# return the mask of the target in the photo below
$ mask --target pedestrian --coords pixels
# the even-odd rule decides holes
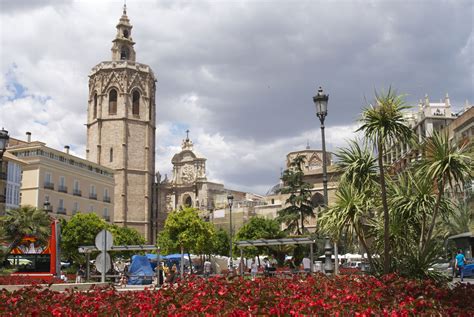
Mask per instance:
[[[257,273],[258,271],[258,267],[256,263],[255,259],[252,259],[251,266],[251,274],[252,280],[253,282],[256,278]]]
[[[293,257],[292,257],[289,262],[290,271],[294,274],[298,273],[298,268],[295,262],[295,258]]]
[[[60,276],[60,278],[63,282],[67,283],[67,278],[66,274],[62,271],[61,271]]]
[[[211,262],[208,260],[207,259],[204,263],[203,268],[204,275],[206,278],[210,276],[211,272]]]
[[[126,286],[128,282],[128,280],[126,275],[124,272],[120,274],[120,276],[119,283],[121,287],[126,287]]]
[[[85,272],[82,266],[83,265],[80,265],[76,273],[76,278],[75,282],[78,283],[83,283],[83,279],[85,275]]]
[[[310,266],[311,262],[309,258],[305,257],[305,259],[304,257],[302,261],[303,265],[303,268],[306,273],[310,273]]]
[[[465,257],[462,252],[462,250],[458,250],[458,253],[455,258],[455,269],[458,269],[461,281],[461,282],[463,281],[464,273]]]

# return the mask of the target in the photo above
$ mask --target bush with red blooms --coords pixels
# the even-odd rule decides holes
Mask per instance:
[[[41,278],[25,275],[0,275],[0,285],[17,285],[46,284],[50,284],[55,283],[53,284],[64,283],[61,279],[53,277],[47,279]]]
[[[431,281],[410,280],[393,275],[388,275],[379,279],[371,276],[348,275],[329,278],[322,274],[311,276],[296,276],[289,278],[270,277],[266,278],[259,278],[254,281],[237,278],[231,280],[220,277],[206,279],[198,278],[190,278],[173,286],[153,290],[120,292],[113,288],[95,289],[85,292],[74,291],[58,292],[33,286],[12,292],[0,291],[0,316],[30,315],[35,316],[165,316],[218,315],[244,316],[259,315],[277,315],[300,316],[304,315],[333,316],[435,316],[472,316],[474,309],[474,286],[458,284],[452,289],[438,285]]]

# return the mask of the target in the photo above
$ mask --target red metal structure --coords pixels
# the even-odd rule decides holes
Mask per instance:
[[[16,272],[11,275],[16,275],[27,276],[36,279],[51,280],[59,275],[60,271],[59,238],[60,228],[58,220],[53,219],[51,223],[51,234],[46,245],[42,244],[33,236],[27,236],[23,237],[18,247],[17,247],[10,252],[8,259],[12,267],[16,268]]]

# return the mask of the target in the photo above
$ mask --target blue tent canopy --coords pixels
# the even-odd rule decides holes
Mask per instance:
[[[181,254],[169,254],[171,255],[163,256],[162,257],[163,259],[172,260],[180,260],[181,258]]]
[[[142,285],[151,284],[154,274],[153,270],[147,257],[139,255],[132,256],[132,262],[128,272],[130,277],[129,276],[128,284],[133,285]]]

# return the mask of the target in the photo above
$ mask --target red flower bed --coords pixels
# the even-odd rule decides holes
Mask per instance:
[[[392,275],[379,279],[368,276],[340,276],[336,278],[328,278],[322,274],[309,277],[295,277],[291,279],[277,278],[263,278],[253,281],[240,279],[228,280],[218,277],[209,279],[193,278],[173,287],[157,290],[119,292],[113,288],[97,289],[86,292],[71,291],[62,293],[31,287],[10,293],[4,290],[0,292],[0,316],[32,315],[37,316],[153,316],[226,315],[237,316],[264,315],[278,315],[299,316],[303,315],[334,316],[410,316],[419,315],[432,316],[472,316],[474,311],[474,285],[458,285],[452,290],[446,287],[437,287],[432,281],[412,281]]]
[[[53,277],[44,278],[42,277],[23,275],[3,275],[1,276],[0,277],[0,285],[22,285],[39,284],[43,284],[62,283],[64,282],[60,279]]]

